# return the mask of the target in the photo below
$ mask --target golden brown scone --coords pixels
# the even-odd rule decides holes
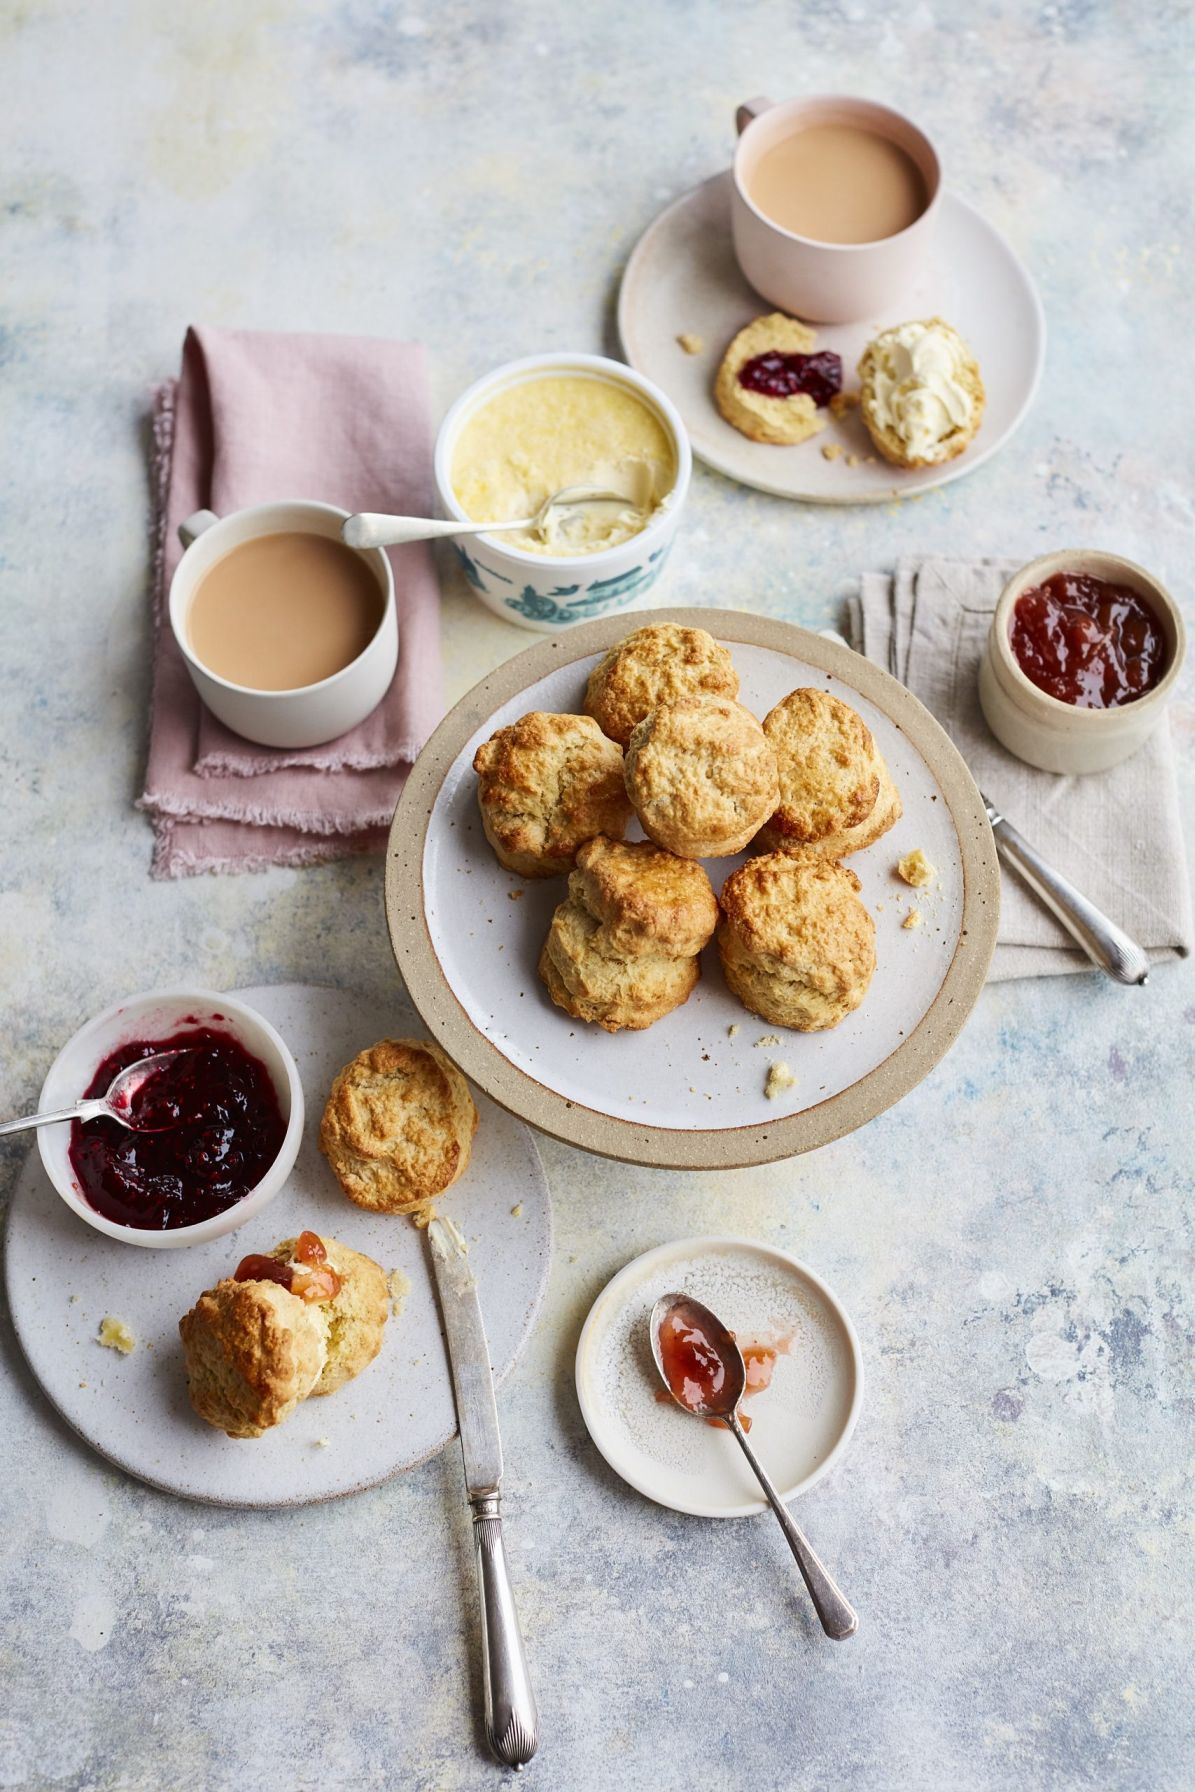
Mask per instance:
[[[779,806],[756,837],[756,845],[764,851],[782,850],[808,857],[840,859],[873,843],[901,817],[901,800],[868,726],[854,709],[827,691],[804,686],[788,694],[764,718],[763,729],[776,754],[780,792]]]
[[[752,440],[779,445],[796,445],[823,430],[826,418],[808,393],[779,397],[756,391],[740,384],[739,373],[746,363],[768,352],[811,354],[816,340],[815,332],[802,322],[777,312],[756,319],[735,336],[722,359],[715,381],[714,396],[719,411],[728,422]]]
[[[326,1327],[326,1358],[322,1372],[311,1392],[312,1396],[332,1393],[359,1374],[380,1353],[389,1307],[389,1293],[385,1273],[374,1260],[331,1237],[321,1236],[327,1262],[340,1278],[340,1290],[330,1301],[313,1303],[311,1307]],[[296,1238],[283,1241],[269,1254],[280,1262],[292,1262]]]
[[[858,896],[859,880],[850,869],[826,860],[805,861],[778,853],[750,860],[727,879],[720,897],[723,916],[717,939],[727,985],[749,1009],[771,1023],[802,1031],[831,1029],[861,1004],[875,968],[874,923]]]
[[[648,842],[622,843],[599,837],[581,847],[569,884],[569,898],[583,906],[600,926],[602,952],[630,958],[657,955],[692,957],[699,953],[716,930],[718,906],[707,875],[699,864],[676,856]]]
[[[729,856],[742,850],[775,809],[779,794],[775,755],[757,719],[739,703],[723,698],[684,697],[660,706],[635,726],[625,759],[626,787],[645,833],[660,846],[685,858]]]
[[[980,426],[985,406],[985,391],[977,362],[967,343],[946,320],[936,317],[892,326],[870,341],[859,364],[862,417],[874,444],[887,461],[906,468],[939,465],[965,451]]]
[[[234,1438],[254,1438],[286,1419],[317,1385],[327,1361],[327,1327],[315,1304],[304,1301],[279,1284],[267,1281],[237,1281],[228,1277],[204,1293],[179,1323],[191,1401],[200,1418]]]
[[[671,623],[640,627],[613,646],[594,669],[588,681],[584,708],[607,735],[625,749],[634,726],[658,705],[684,695],[722,696],[736,699],[740,683],[729,650],[702,628],[681,627]]]
[[[571,869],[579,846],[599,833],[621,839],[631,812],[623,781],[622,753],[591,717],[534,712],[499,730],[477,749],[472,764],[479,777],[478,798],[485,834],[503,867],[527,877],[559,876]]]
[[[468,1166],[478,1115],[465,1078],[438,1045],[429,1040],[383,1040],[359,1054],[335,1077],[321,1125],[320,1145],[347,1196],[360,1206],[387,1213],[409,1214],[427,1205],[454,1183]]]
[[[539,973],[554,1003],[575,1018],[595,1023],[608,1032],[645,1029],[687,999],[700,978],[699,958],[652,952],[626,957],[605,949],[601,924],[578,900],[571,897],[557,907],[539,960]]]

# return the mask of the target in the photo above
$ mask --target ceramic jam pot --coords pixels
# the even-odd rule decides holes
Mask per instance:
[[[553,634],[633,605],[653,586],[662,571],[676,533],[691,474],[691,449],[679,413],[661,390],[627,366],[599,355],[559,353],[524,358],[501,366],[468,388],[450,409],[440,429],[435,448],[434,473],[440,507],[445,517],[469,524],[471,520],[456,498],[451,478],[455,446],[463,425],[482,405],[510,386],[547,376],[581,375],[622,385],[654,414],[670,439],[676,472],[673,485],[642,531],[615,545],[589,554],[568,556],[534,553],[517,548],[500,534],[471,536],[453,544],[468,583],[482,604],[504,619],[533,632]]]
[[[995,611],[979,673],[979,695],[985,718],[998,740],[1016,757],[1040,769],[1061,774],[1082,774],[1107,770],[1139,749],[1161,720],[1167,698],[1181,670],[1186,644],[1184,623],[1176,602],[1158,579],[1130,560],[1098,550],[1071,549],[1040,556],[1018,571],[1006,584]],[[1010,631],[1014,606],[1020,594],[1060,572],[1084,574],[1124,586],[1142,596],[1156,613],[1167,642],[1165,669],[1157,684],[1133,702],[1105,709],[1083,708],[1064,702],[1038,688],[1021,669],[1012,648]]]

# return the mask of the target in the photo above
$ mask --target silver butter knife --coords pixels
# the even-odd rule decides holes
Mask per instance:
[[[488,1745],[499,1762],[517,1769],[534,1757],[538,1744],[538,1718],[503,1542],[500,1497],[503,1464],[490,1357],[476,1285],[465,1254],[445,1222],[434,1218],[427,1231],[452,1372],[468,1499],[472,1508],[484,1646],[484,1721]]]
[[[1097,967],[1115,980],[1127,985],[1145,985],[1150,964],[1145,951],[1043,858],[1005,818],[986,796],[982,797],[1000,857],[1013,868],[1043,904],[1055,916]]]

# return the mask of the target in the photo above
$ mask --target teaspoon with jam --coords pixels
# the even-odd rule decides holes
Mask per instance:
[[[737,1411],[746,1387],[746,1370],[742,1354],[732,1334],[708,1308],[688,1295],[673,1292],[659,1297],[649,1318],[652,1355],[665,1387],[680,1407],[695,1417],[722,1420],[740,1445],[786,1537],[826,1635],[837,1641],[856,1634],[858,1617],[792,1517],[748,1441]]]
[[[131,1131],[149,1132],[163,1131],[179,1122],[179,1116],[172,1114],[168,1119],[153,1115],[148,1119],[134,1111],[134,1102],[148,1082],[185,1054],[185,1050],[171,1050],[147,1056],[128,1066],[118,1074],[102,1096],[84,1098],[67,1108],[34,1114],[0,1124],[0,1137],[50,1124],[78,1119],[83,1122],[108,1117]]]

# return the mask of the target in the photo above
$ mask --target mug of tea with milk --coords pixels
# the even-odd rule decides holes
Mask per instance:
[[[913,280],[927,252],[935,224],[942,184],[939,157],[928,137],[904,115],[878,103],[848,97],[817,96],[774,103],[762,97],[740,106],[735,118],[740,134],[733,167],[732,228],[735,253],[745,278],[762,296],[783,311],[814,322],[851,322],[879,313]]]

